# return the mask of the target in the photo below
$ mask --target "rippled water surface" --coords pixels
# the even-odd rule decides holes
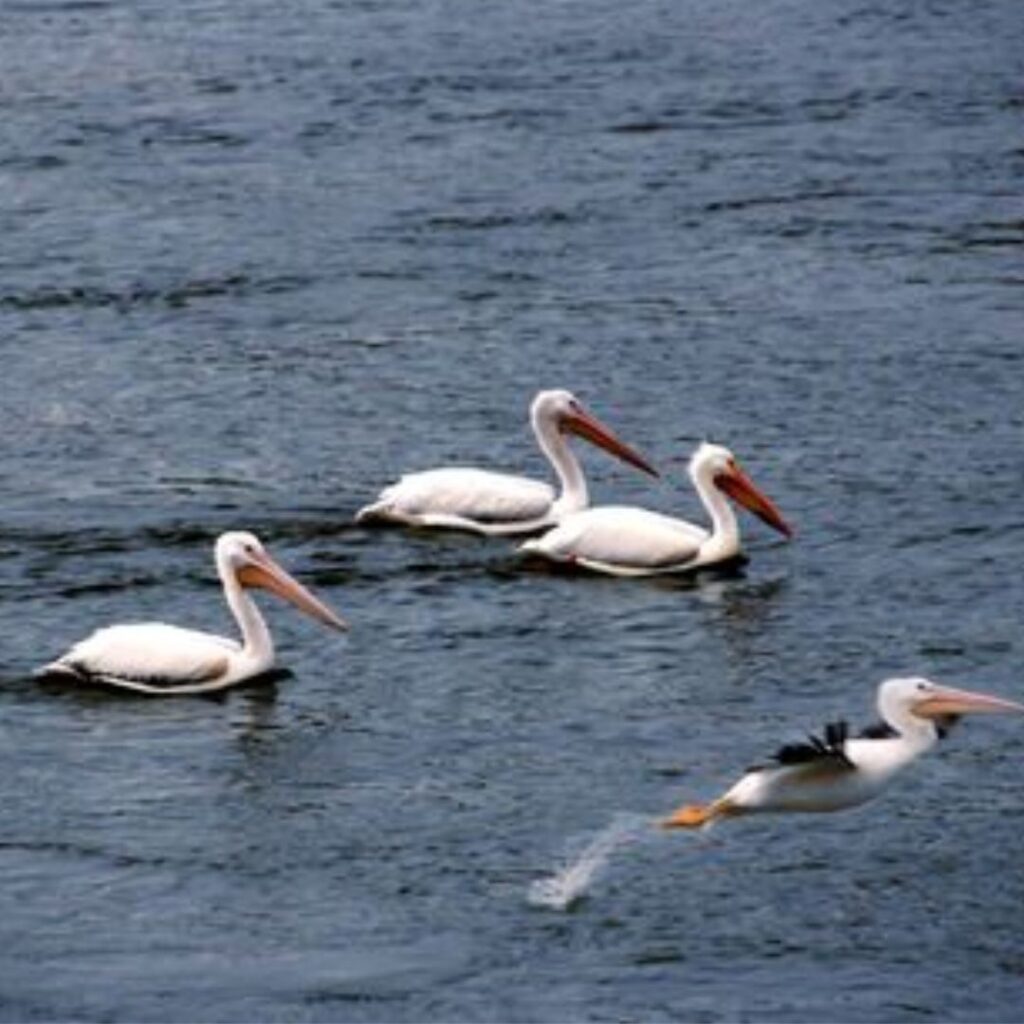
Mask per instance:
[[[885,4],[808,0],[457,2],[446,0],[6,0],[0,30],[0,344],[3,350],[0,482],[0,1018],[140,1021],[1021,1020],[1024,1003],[1022,724],[1006,718],[970,722],[874,806],[841,816],[737,822],[705,836],[652,835],[616,848],[560,911],[529,896],[582,850],[610,852],[602,831],[713,793],[776,746],[839,714],[866,723],[879,679],[906,670],[1022,698],[1024,270],[1024,15],[1017,0]],[[506,540],[355,528],[352,513],[399,471],[459,461],[546,473],[525,422],[534,391],[564,385],[667,470],[660,485],[587,450],[593,496],[700,517],[684,468],[699,437],[728,443],[798,529],[791,545],[744,518],[749,564],[737,574],[651,583],[542,572],[521,563]],[[39,686],[30,670],[100,624],[148,617],[231,632],[210,559],[214,536],[236,526],[256,529],[280,560],[352,621],[340,638],[268,597],[263,603],[291,678],[212,700],[150,701]]]

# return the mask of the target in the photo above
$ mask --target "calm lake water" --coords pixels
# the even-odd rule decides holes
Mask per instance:
[[[5,0],[0,27],[0,333],[4,374],[0,421],[0,1018],[7,1021],[967,1021],[1024,1019],[1023,723],[1001,718],[968,723],[873,806],[844,815],[737,822],[703,837],[653,834],[616,851],[567,912],[531,905],[528,892],[612,824],[713,795],[744,767],[837,715],[866,725],[880,678],[909,671],[1022,699],[1024,415],[1024,12],[1018,0],[881,4],[832,0],[453,1],[449,0]],[[745,517],[749,563],[739,574],[650,583],[547,573],[522,565],[508,541],[353,527],[352,513],[398,472],[459,461],[546,474],[525,420],[535,390],[566,386],[667,471],[659,484],[587,450],[593,497],[700,517],[684,468],[700,437],[729,444],[798,530],[791,545]],[[231,632],[212,566],[212,540],[225,528],[255,529],[279,559],[353,623],[339,638],[270,598],[262,602],[292,678],[211,700],[151,701],[41,687],[29,672],[98,625],[146,617]]]

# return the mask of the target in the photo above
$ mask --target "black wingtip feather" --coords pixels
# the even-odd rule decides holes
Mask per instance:
[[[777,764],[786,765],[803,764],[824,759],[837,759],[853,767],[844,749],[849,733],[848,724],[843,720],[826,724],[824,731],[824,739],[810,734],[806,742],[783,745],[773,757]]]

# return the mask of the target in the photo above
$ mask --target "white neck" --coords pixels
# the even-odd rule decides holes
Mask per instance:
[[[218,566],[226,601],[233,614],[242,636],[242,648],[241,653],[247,660],[259,665],[269,666],[273,664],[274,656],[273,641],[262,615],[255,602],[239,583],[237,576],[231,568],[224,566]]]
[[[928,749],[937,743],[939,738],[939,733],[935,725],[930,721],[922,718],[903,708],[889,708],[883,713],[883,717],[889,725],[897,731],[901,740],[910,748],[914,749],[914,756]]]
[[[699,560],[721,561],[738,553],[741,545],[738,524],[734,511],[724,493],[715,485],[710,471],[706,465],[699,464],[690,466],[690,474],[695,488],[711,520],[712,527],[709,536],[700,547]]]
[[[938,739],[938,733],[930,723],[920,720],[913,723],[905,723],[901,717],[897,722],[890,717],[886,720],[899,734],[893,737],[878,739],[853,739],[848,745],[858,766],[882,782],[904,768],[934,745]]]
[[[551,464],[559,480],[559,494],[555,503],[558,514],[562,515],[588,508],[589,501],[587,485],[581,465],[555,421],[549,417],[535,416],[532,423],[533,429],[539,445]]]

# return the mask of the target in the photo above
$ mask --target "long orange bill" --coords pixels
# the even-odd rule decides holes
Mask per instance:
[[[253,556],[253,563],[243,566],[238,573],[238,579],[243,586],[256,587],[268,590],[293,604],[302,611],[325,624],[342,631],[349,628],[347,622],[322,602],[274,561],[270,556],[264,552]]]
[[[568,431],[587,440],[615,456],[654,477],[660,477],[659,472],[638,452],[623,442],[608,428],[589,412],[579,408],[573,413],[565,417],[562,426]]]
[[[932,719],[971,713],[1024,713],[1024,704],[988,695],[950,687],[937,686],[925,697],[913,706],[913,712],[920,717]]]
[[[756,487],[750,479],[737,465],[728,473],[722,473],[715,477],[715,484],[724,492],[748,510],[788,538],[793,536],[793,530],[784,519],[776,505]]]

